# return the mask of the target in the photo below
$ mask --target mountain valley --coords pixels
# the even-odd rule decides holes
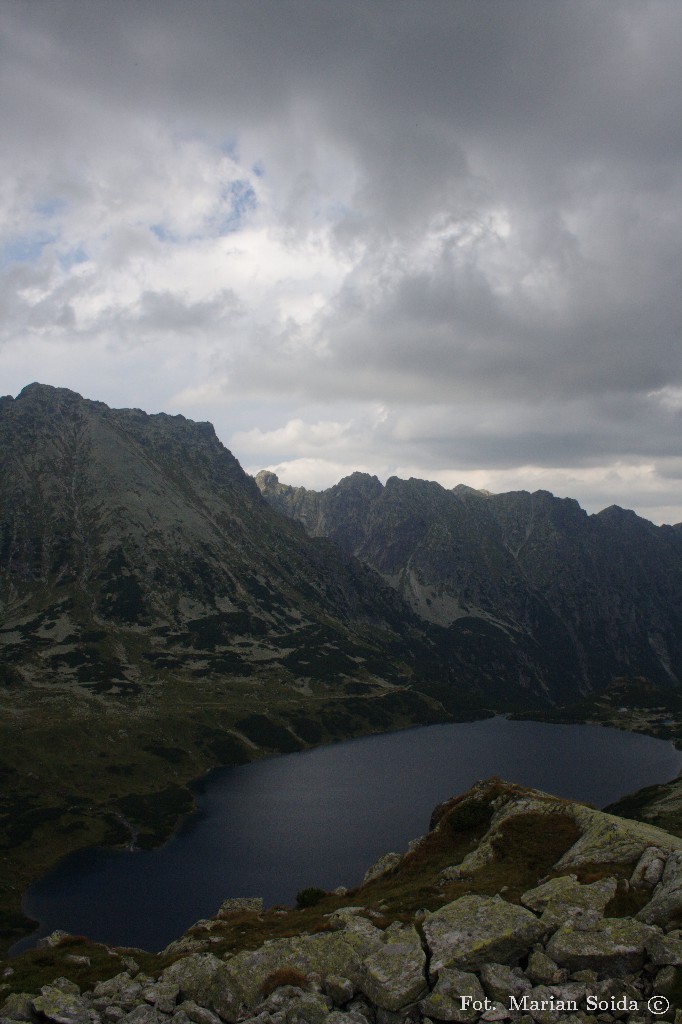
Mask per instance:
[[[609,721],[672,738],[680,736],[678,688],[682,673],[682,527],[658,527],[616,507],[590,517],[575,502],[542,492],[493,495],[414,480],[381,482],[358,473],[321,494],[281,485],[270,472],[251,479],[207,424],[134,410],[114,410],[65,390],[32,383],[16,397],[0,398],[0,776],[3,782],[0,804],[0,928],[5,946],[27,930],[19,899],[27,885],[67,852],[93,843],[155,845],[168,836],[193,805],[189,783],[210,769],[363,734],[503,712]]]

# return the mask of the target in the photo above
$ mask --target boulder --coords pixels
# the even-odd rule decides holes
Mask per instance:
[[[332,1004],[321,995],[316,993],[302,993],[290,1000],[284,1011],[286,1024],[322,1024],[327,1020]]]
[[[164,1013],[172,1013],[175,1009],[180,990],[178,982],[165,981],[145,986],[142,991],[142,996],[146,1002],[154,1006],[160,1011]]]
[[[35,1013],[54,1024],[90,1024],[90,1016],[88,1004],[80,996],[72,991],[64,991],[61,987],[51,986],[43,986],[41,993],[32,1000],[32,1007]]]
[[[217,917],[222,918],[237,913],[248,911],[246,912],[262,913],[264,906],[264,902],[263,898],[257,897],[239,897],[227,899],[221,904]]]
[[[497,963],[489,963],[482,966],[480,973],[481,980],[486,994],[493,1000],[507,1003],[510,996],[520,997],[532,987],[531,983],[521,970]]]
[[[617,888],[617,880],[610,877],[585,885],[578,882],[575,874],[555,878],[523,894],[521,898],[523,905],[534,911],[542,913],[542,922],[548,932],[552,931],[572,919],[587,922],[595,922],[603,915],[605,907],[615,895]]]
[[[659,934],[655,929],[630,918],[616,919],[603,919],[588,929],[580,929],[569,923],[558,930],[547,943],[546,952],[559,966],[566,967],[569,971],[594,970],[600,975],[618,977],[637,971],[643,966],[646,946]]]
[[[176,986],[180,1000],[190,1000],[215,1012],[225,1021],[233,1022],[237,1019],[241,998],[240,986],[231,966],[208,952],[190,955],[174,963],[161,974],[159,982],[167,986]]]
[[[120,1006],[127,1012],[132,1010],[141,1000],[142,984],[135,980],[125,971],[107,980],[99,983],[94,987],[92,1003],[95,1009],[103,1010],[109,1005],[114,1003]]]
[[[669,855],[660,882],[655,888],[652,898],[636,916],[638,920],[648,924],[663,925],[676,918],[682,916],[682,853],[674,852]]]
[[[48,948],[53,948],[61,943],[63,939],[68,937],[69,933],[61,929],[57,929],[50,933],[49,935],[38,940],[35,947],[39,949]]]
[[[359,989],[375,1004],[384,1010],[397,1011],[419,998],[426,989],[426,979],[425,974],[426,958],[418,935],[413,927],[405,927],[399,929],[389,930],[386,943],[375,953],[363,962]]]
[[[536,985],[548,985],[559,984],[568,979],[568,972],[565,968],[561,968],[541,950],[535,950],[529,958],[526,974],[532,983]]]
[[[664,871],[667,856],[659,847],[649,846],[644,851],[634,870],[630,879],[630,886],[634,888],[652,888],[660,882]]]
[[[490,961],[514,966],[525,955],[543,932],[543,926],[529,910],[509,903],[498,897],[467,895],[439,909],[424,919],[423,931],[432,955],[429,973],[435,978],[443,967],[477,968]]]
[[[329,924],[332,931],[342,931],[344,940],[351,946],[360,958],[370,955],[378,950],[384,942],[384,935],[374,924],[358,912],[365,908],[342,908],[330,915]]]
[[[647,944],[647,951],[653,964],[657,966],[663,966],[682,967],[682,932],[676,931],[663,935],[655,935]]]
[[[33,997],[30,993],[13,993],[8,996],[0,1008],[0,1018],[6,1018],[15,1021],[33,1021],[32,1007]]]
[[[122,1018],[120,1018],[121,1024],[164,1024],[167,1018],[161,1015],[155,1008],[148,1004],[144,1004],[136,1007]]]
[[[220,1024],[220,1018],[212,1011],[204,1007],[200,1006],[195,1002],[190,1000],[186,1000],[178,1005],[178,1011],[183,1011],[189,1020],[196,1024]]]
[[[402,859],[402,855],[395,852],[390,852],[381,856],[366,872],[363,878],[363,885],[380,877],[392,870]]]
[[[349,1002],[353,997],[355,993],[355,986],[351,980],[342,976],[331,974],[324,979],[323,989],[336,1006],[341,1006]]]
[[[306,975],[314,972],[324,978],[330,975],[342,975],[357,986],[360,982],[362,958],[350,942],[346,941],[346,933],[337,931],[268,941],[257,950],[240,952],[228,962],[231,977],[238,980],[240,999],[248,1007],[254,1007],[262,997],[263,986],[270,977],[283,968],[292,968]]]
[[[476,975],[453,968],[443,968],[439,974],[435,987],[428,997],[421,1000],[419,1007],[424,1016],[440,1021],[452,1021],[461,1024],[473,1024],[479,1019],[480,1010],[474,1009],[473,1003],[483,1004],[486,996]]]

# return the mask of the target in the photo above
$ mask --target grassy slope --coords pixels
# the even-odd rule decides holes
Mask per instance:
[[[86,694],[82,690],[1,692],[0,713],[0,949],[6,948],[30,926],[20,912],[21,893],[66,853],[93,844],[122,845],[129,843],[133,827],[138,845],[151,847],[164,841],[194,806],[189,784],[214,767],[251,761],[273,753],[295,751],[310,745],[446,719],[441,707],[419,694],[393,687],[352,696],[330,686],[315,685],[305,697],[266,675],[245,688],[243,680],[207,680],[190,691],[184,680],[169,677],[160,685],[119,701]]]

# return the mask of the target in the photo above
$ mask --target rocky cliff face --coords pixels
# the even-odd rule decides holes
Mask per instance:
[[[285,680],[320,679],[327,682],[375,675],[399,681],[410,675],[397,648],[413,634],[418,646],[419,627],[401,601],[355,560],[323,541],[311,541],[299,527],[273,513],[233,456],[220,444],[210,424],[164,415],[149,416],[138,410],[113,410],[63,389],[31,385],[16,398],[0,399],[0,638],[5,684],[73,683],[100,695],[136,691],[170,673],[201,679],[210,676],[253,677],[270,667]]]
[[[129,1024],[213,1024],[258,1021],[262,1024],[398,1024],[403,1021],[514,1022],[546,1024],[622,1021],[633,1024],[682,1019],[682,840],[646,824],[623,820],[581,805],[491,779],[436,809],[429,834],[411,843],[408,853],[381,859],[357,891],[318,895],[318,905],[309,910],[265,910],[258,899],[227,899],[214,918],[201,921],[156,957],[139,951],[106,949],[59,932],[44,942],[44,949],[19,957],[5,973],[7,998],[0,1008],[2,1020],[80,1024],[107,1021]],[[47,981],[38,988],[22,987],[37,969]]]
[[[589,517],[573,499],[557,499],[546,491],[492,495],[461,486],[449,491],[432,482],[391,478],[383,487],[377,479],[357,472],[321,494],[281,485],[274,474],[262,472],[256,481],[272,506],[301,522],[312,536],[325,536],[372,567],[403,596],[419,616],[443,629],[442,644],[456,657],[492,680],[496,672],[508,687],[520,684],[555,696],[601,688],[619,676],[643,676],[663,685],[677,686],[682,678],[682,532],[679,527],[659,527],[615,506]]]

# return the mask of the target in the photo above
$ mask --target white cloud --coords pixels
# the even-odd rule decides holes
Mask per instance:
[[[487,5],[410,4],[260,0],[258,4],[166,1],[162,18],[151,0],[129,5],[61,0],[60,4],[10,5],[3,20],[0,101],[4,143],[0,166],[0,373],[4,389],[15,391],[37,378],[113,403],[210,417],[236,452],[322,480],[364,466],[384,476],[400,469],[428,478],[487,480],[491,490],[513,486],[571,489],[586,504],[618,502],[644,511],[682,508],[680,482],[670,471],[682,412],[682,306],[678,277],[682,231],[682,149],[677,98],[682,88],[682,12],[665,0],[634,5],[552,4],[539,20],[536,0],[493,0]]]

